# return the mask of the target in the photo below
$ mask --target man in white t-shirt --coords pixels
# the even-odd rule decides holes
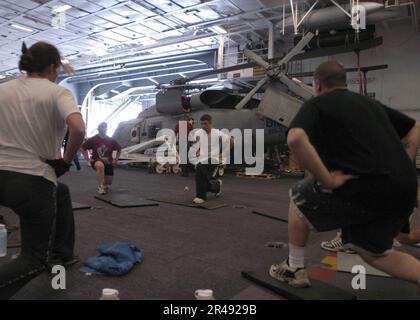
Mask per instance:
[[[215,172],[218,166],[226,162],[226,154],[234,145],[234,139],[221,131],[213,128],[212,119],[211,115],[203,115],[200,120],[202,128],[193,133],[195,143],[190,150],[190,155],[193,155],[192,163],[196,163],[196,174],[195,178],[196,182],[196,197],[192,202],[196,204],[203,204],[207,199],[207,193],[211,192],[216,194],[216,196],[220,196],[222,188],[222,181],[219,179],[215,179]]]
[[[75,261],[74,250],[75,233],[71,197],[67,186],[58,182],[57,178],[69,170],[71,161],[83,142],[85,127],[80,111],[71,92],[63,87],[55,85],[61,65],[61,57],[58,50],[50,44],[40,42],[27,49],[24,44],[19,69],[27,72],[27,76],[10,81],[0,85],[0,205],[10,208],[19,216],[20,222],[22,249],[18,258],[0,266],[0,299],[8,299],[32,279],[52,265],[69,265]],[[61,151],[61,147],[67,128],[69,129],[69,137],[66,151],[62,159],[57,159]]]

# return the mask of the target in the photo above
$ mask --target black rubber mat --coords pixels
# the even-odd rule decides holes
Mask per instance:
[[[257,215],[274,220],[286,223],[288,223],[288,220],[286,219],[281,218],[280,216],[272,213],[264,212],[261,210],[253,210],[252,213],[256,215]]]
[[[334,278],[333,284],[357,295],[358,300],[420,300],[420,291],[417,285],[414,283],[394,278],[389,278],[367,275],[366,280],[366,290],[354,290],[352,287],[352,281],[355,275],[344,272],[338,272]]]
[[[308,288],[294,288],[284,283],[282,283],[270,277],[267,271],[267,274],[252,272],[242,272],[242,276],[254,283],[270,290],[280,295],[281,296],[291,300],[356,300],[356,296],[351,293],[330,285],[311,279],[312,287]]]
[[[102,201],[119,208],[147,207],[158,206],[159,204],[155,202],[150,201],[133,194],[121,192],[110,192],[109,194],[103,195],[96,195],[95,198]]]
[[[72,205],[73,211],[84,210],[92,209],[91,208],[91,206],[83,204],[76,202],[72,202]]]
[[[230,299],[231,300],[247,301],[252,300],[250,301],[259,300],[287,300],[274,292],[265,288],[261,286],[253,285],[252,285],[241,291]]]
[[[209,200],[202,204],[194,204],[190,198],[186,199],[181,197],[169,196],[158,196],[154,197],[150,197],[149,200],[165,203],[188,207],[205,209],[210,210],[214,210],[222,208],[229,206],[221,200],[216,198],[217,199],[213,199]]]

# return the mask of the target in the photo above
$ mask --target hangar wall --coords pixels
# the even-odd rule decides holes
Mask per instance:
[[[386,29],[378,25],[377,28],[378,35],[382,36],[384,40],[383,45],[378,47],[361,52],[361,66],[388,64],[389,68],[385,70],[374,71],[367,73],[368,83],[368,93],[374,93],[376,99],[391,107],[401,110],[420,121],[420,32],[416,32],[412,25],[408,25],[392,26],[392,28]],[[348,53],[335,56],[321,58],[308,60],[304,62],[305,71],[313,71],[319,63],[331,59],[336,59],[342,63],[347,67],[354,67],[358,65],[355,53]],[[350,90],[359,91],[358,73],[350,73],[348,76]]]

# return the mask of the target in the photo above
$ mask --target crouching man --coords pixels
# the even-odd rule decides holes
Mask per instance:
[[[114,173],[114,166],[117,165],[122,149],[119,143],[114,139],[107,136],[107,130],[108,128],[107,123],[101,123],[98,127],[98,135],[95,136],[87,140],[82,147],[82,152],[85,160],[89,162],[97,174],[98,186],[98,194],[104,195],[108,192],[109,188],[113,183]],[[92,151],[92,157],[89,159],[88,149]],[[117,152],[116,157],[112,157],[114,152]]]
[[[193,199],[193,203],[198,204],[204,203],[207,199],[207,193],[210,192],[220,196],[222,191],[222,180],[215,178],[215,173],[219,166],[223,163],[227,149],[233,148],[234,144],[234,139],[221,131],[213,128],[212,119],[211,115],[204,115],[200,118],[202,129],[195,132],[194,136],[195,144],[192,146],[190,154],[199,155],[197,159],[196,174],[195,178],[196,182],[196,198]],[[220,147],[222,144],[222,150]]]
[[[314,75],[314,85],[317,96],[304,104],[292,123],[288,135],[288,144],[298,163],[312,175],[294,186],[291,191],[291,202],[289,212],[289,235],[290,249],[289,258],[282,263],[272,265],[270,271],[271,276],[294,287],[309,287],[310,283],[304,261],[305,249],[311,229],[322,232],[341,228],[344,246],[356,251],[368,263],[374,267],[396,277],[415,282],[420,280],[420,261],[405,253],[393,251],[393,240],[407,221],[416,204],[417,190],[416,172],[409,155],[416,153],[420,140],[420,132],[419,127],[414,120],[373,100],[347,90],[346,85],[346,72],[338,62],[330,61],[320,65]],[[408,146],[407,152],[402,141]]]

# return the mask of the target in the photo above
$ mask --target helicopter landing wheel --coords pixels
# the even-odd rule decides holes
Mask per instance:
[[[224,167],[220,167],[217,171],[217,175],[220,177],[223,177],[225,172],[225,168]]]
[[[181,169],[178,163],[177,165],[175,165],[171,166],[171,169],[174,174],[179,174],[181,171]]]
[[[166,169],[164,165],[158,164],[157,164],[155,168],[156,173],[158,174],[162,174],[166,172]]]

